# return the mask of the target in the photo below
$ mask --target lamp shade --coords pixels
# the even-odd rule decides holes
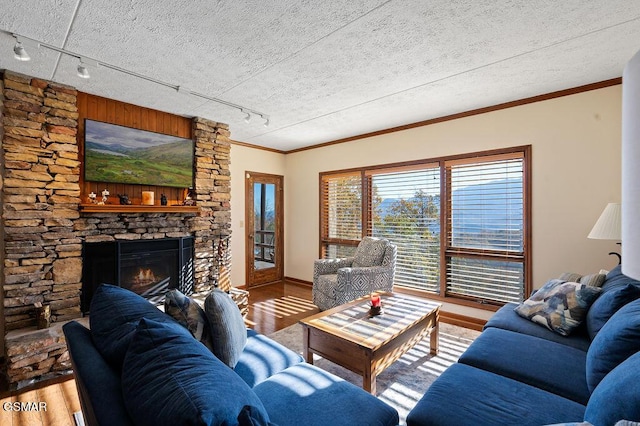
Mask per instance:
[[[621,240],[621,205],[618,203],[609,203],[604,210],[588,235],[588,239]]]
[[[640,51],[626,65],[623,74],[622,97],[622,228],[622,272],[632,278],[640,280],[640,144]]]

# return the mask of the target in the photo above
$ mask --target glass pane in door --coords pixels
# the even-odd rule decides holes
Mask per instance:
[[[254,268],[257,270],[271,268],[275,267],[275,236],[276,226],[275,195],[276,193],[274,184],[266,183],[254,183]]]

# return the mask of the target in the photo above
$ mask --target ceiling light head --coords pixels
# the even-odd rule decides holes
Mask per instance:
[[[77,67],[77,73],[78,77],[85,79],[89,79],[90,75],[88,70],[85,64],[84,64],[82,60],[80,60],[80,62]]]
[[[244,122],[247,123],[249,123],[251,119],[251,115],[250,113],[243,110],[246,114],[245,119],[244,117]]]
[[[269,127],[270,122],[269,117],[263,116],[261,117],[265,120],[264,123],[264,127]]]
[[[20,61],[28,61],[31,59],[29,55],[23,45],[21,41],[18,41],[16,38],[16,43],[13,49],[14,53],[14,58]]]
[[[177,90],[178,93],[185,95],[191,95],[191,90],[183,86],[177,86],[176,90]]]

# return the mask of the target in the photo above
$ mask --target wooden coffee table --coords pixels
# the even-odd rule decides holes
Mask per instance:
[[[312,364],[314,353],[363,376],[363,388],[371,393],[376,395],[376,377],[384,370],[430,333],[430,354],[437,354],[440,304],[413,296],[397,293],[381,293],[383,314],[375,317],[369,317],[369,297],[362,298],[306,318],[300,321],[303,327],[303,356],[308,363]]]

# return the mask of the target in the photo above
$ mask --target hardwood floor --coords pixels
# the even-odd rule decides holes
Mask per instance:
[[[37,425],[56,426],[76,426],[72,414],[81,410],[76,387],[74,380],[69,376],[52,383],[52,381],[29,388],[7,395],[0,399],[0,426],[33,426]],[[28,403],[24,411],[17,409],[21,403]]]
[[[294,283],[285,282],[266,286],[252,288],[249,293],[249,312],[245,321],[248,327],[252,328],[261,333],[267,335],[296,323],[301,319],[319,312],[316,306],[311,303],[311,287]]]
[[[19,391],[0,393],[0,426],[76,426],[72,414],[81,410],[75,382],[71,376],[37,384]],[[249,299],[249,312],[245,321],[248,326],[263,334],[269,334],[293,324],[305,317],[318,312],[317,308],[311,303],[311,287],[298,284],[284,282],[280,283],[251,289]],[[41,408],[36,411],[15,411],[10,409],[15,402],[32,403],[29,408]],[[44,405],[39,403],[46,403],[46,410]]]

